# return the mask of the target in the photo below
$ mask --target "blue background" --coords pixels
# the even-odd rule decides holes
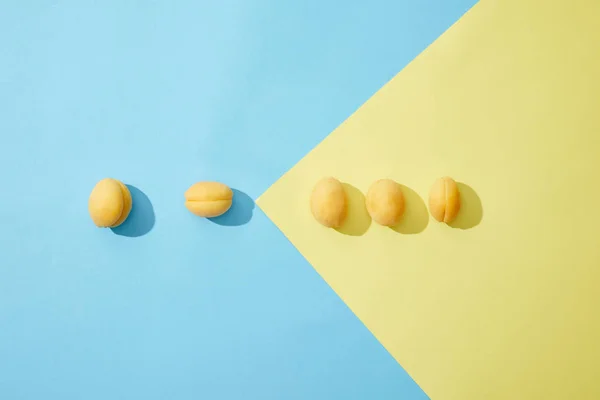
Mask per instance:
[[[5,1],[0,3],[0,263],[0,398],[4,400],[31,399],[420,399],[426,396],[252,201],[455,21],[475,2],[471,0],[284,1],[280,0],[196,1]],[[87,213],[87,199],[94,184],[105,176],[119,179],[130,185],[135,205],[128,222],[113,231],[94,227]],[[199,180],[221,180],[237,190],[231,213],[212,221],[192,216],[183,205],[183,192]]]

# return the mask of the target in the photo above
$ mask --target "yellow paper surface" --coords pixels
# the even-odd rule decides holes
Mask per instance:
[[[600,399],[600,0],[528,0],[486,1],[478,4],[268,190],[257,203],[386,348],[433,399],[480,400],[503,399]],[[346,226],[339,231],[323,228],[310,217],[309,194],[317,180],[330,174],[347,183],[351,212]],[[407,207],[403,223],[394,230],[370,223],[362,195],[374,180],[389,177],[404,185]],[[453,228],[430,219],[426,206],[429,189],[437,177],[451,175],[461,184],[463,208]]]

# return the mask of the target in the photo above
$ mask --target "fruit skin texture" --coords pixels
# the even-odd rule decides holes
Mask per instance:
[[[227,185],[219,182],[204,181],[193,184],[185,193],[185,205],[189,211],[198,216],[207,218],[211,218],[219,216],[223,214],[229,210],[232,204],[233,192]]]
[[[366,207],[369,214],[374,221],[381,225],[390,227],[396,225],[401,219],[405,209],[405,202],[401,187],[398,183],[390,179],[382,179],[373,183],[368,190],[366,197]]]
[[[345,190],[341,182],[332,177],[325,177],[318,182],[313,189],[310,199],[310,206],[313,217],[322,225],[329,228],[340,228],[345,220],[347,212],[347,202]]]
[[[455,219],[458,214],[461,205],[460,200],[460,193],[456,183],[451,177],[441,177],[433,185],[430,191],[429,198],[429,207],[431,215],[439,222],[450,223]]]
[[[114,228],[120,225],[127,219],[132,207],[132,198],[129,189],[120,181],[110,178],[105,178],[98,182],[91,192],[88,202],[88,210],[94,224],[99,227],[109,227]]]

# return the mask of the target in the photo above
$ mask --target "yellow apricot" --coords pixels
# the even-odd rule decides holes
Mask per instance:
[[[88,210],[94,224],[99,227],[116,227],[120,225],[127,219],[132,207],[132,200],[131,195],[127,187],[121,182],[115,179],[109,178],[105,178],[97,183],[90,195],[88,202]]]
[[[228,211],[232,204],[233,192],[228,186],[219,182],[212,182],[207,181],[203,182],[199,182],[191,186],[185,193],[185,205],[189,211],[198,216],[203,217],[210,218],[219,216]]]
[[[326,227],[333,228],[340,228],[345,219],[347,211],[347,203],[346,194],[340,181],[332,177],[326,177],[317,182],[311,194],[310,201],[310,206],[313,217],[321,224]]]
[[[460,209],[460,193],[456,183],[451,177],[441,177],[433,185],[430,191],[429,198],[429,207],[431,215],[439,222],[450,223],[456,218]]]
[[[368,190],[366,197],[366,207],[369,214],[374,221],[379,224],[385,226],[394,226],[400,221],[405,209],[405,202],[401,187],[398,183],[390,179],[382,179],[373,183]]]

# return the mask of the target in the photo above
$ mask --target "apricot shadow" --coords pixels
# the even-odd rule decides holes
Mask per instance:
[[[351,236],[361,236],[365,234],[371,225],[371,218],[367,211],[365,203],[365,196],[359,189],[347,183],[342,183],[346,195],[347,203],[347,212],[345,220],[341,227],[335,230],[343,234]]]
[[[122,224],[115,228],[111,228],[112,232],[120,236],[133,237],[139,237],[147,234],[153,229],[155,222],[155,215],[153,206],[147,195],[133,185],[126,185],[131,194],[132,200],[132,208],[128,217]]]
[[[453,228],[465,230],[473,228],[480,224],[483,218],[483,209],[482,202],[480,198],[473,188],[466,184],[458,181],[457,184],[460,194],[461,207],[455,220],[447,225]]]
[[[417,234],[425,230],[429,222],[429,213],[426,204],[419,194],[407,186],[400,184],[402,192],[404,196],[405,204],[405,211],[400,221],[395,225],[389,228],[397,232],[403,234]]]
[[[230,208],[227,212],[220,216],[208,219],[217,225],[226,226],[240,226],[248,223],[252,219],[255,203],[249,195],[237,189],[232,189],[233,193],[232,204]]]

